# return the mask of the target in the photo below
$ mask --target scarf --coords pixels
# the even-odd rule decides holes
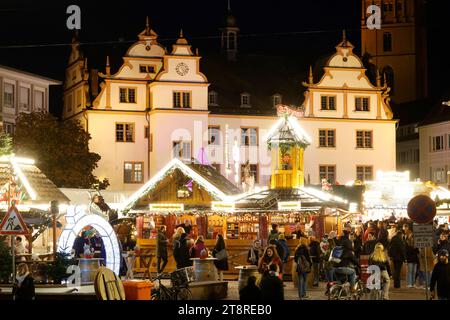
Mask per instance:
[[[17,275],[16,278],[18,282],[19,287],[21,286],[24,280],[29,274],[29,272],[27,272],[22,276]]]

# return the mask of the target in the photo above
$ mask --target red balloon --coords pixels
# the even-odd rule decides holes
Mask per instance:
[[[421,224],[427,224],[433,220],[436,214],[436,205],[434,201],[429,197],[425,195],[418,195],[409,201],[407,210],[409,218],[416,223]]]

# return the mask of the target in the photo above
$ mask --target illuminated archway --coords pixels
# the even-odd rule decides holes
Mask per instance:
[[[119,276],[121,254],[117,237],[112,227],[105,219],[98,215],[90,213],[85,206],[69,206],[65,217],[66,219],[66,225],[58,241],[58,251],[63,252],[70,253],[71,251],[76,237],[85,227],[90,226],[96,229],[102,238],[106,254],[106,267],[110,269]]]

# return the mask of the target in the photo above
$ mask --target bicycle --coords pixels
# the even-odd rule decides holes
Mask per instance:
[[[365,286],[363,281],[356,276],[356,281],[352,291],[351,285],[348,278],[348,274],[344,277],[346,278],[344,282],[333,282],[328,285],[327,295],[329,300],[361,300],[361,299],[365,293]]]
[[[190,290],[188,285],[188,281],[181,283],[177,281],[172,281],[172,287],[170,288],[163,285],[161,280],[164,275],[160,274],[151,281],[158,281],[158,287],[152,290],[151,300],[188,300],[192,299],[192,294]],[[175,273],[171,272],[171,278],[173,279],[172,275]]]

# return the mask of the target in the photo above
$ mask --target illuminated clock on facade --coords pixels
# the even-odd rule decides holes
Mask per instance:
[[[178,64],[177,65],[175,69],[178,75],[182,76],[186,75],[189,71],[189,66],[184,63],[183,62]]]

